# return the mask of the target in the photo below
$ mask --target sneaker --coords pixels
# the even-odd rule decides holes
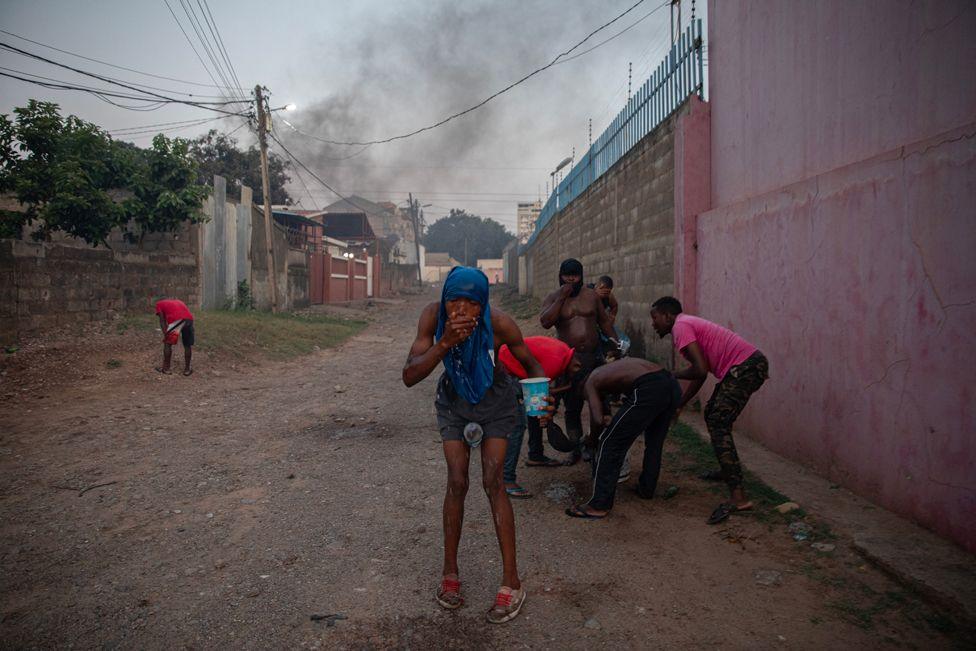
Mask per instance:
[[[526,593],[524,589],[513,590],[507,587],[502,586],[496,595],[495,604],[487,613],[487,621],[491,623],[498,624],[507,622],[515,618],[519,613],[526,599]]]
[[[631,473],[629,469],[622,470],[618,478],[617,483],[623,483],[629,480],[631,476]]]

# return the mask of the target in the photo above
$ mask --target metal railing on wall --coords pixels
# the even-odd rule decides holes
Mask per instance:
[[[530,246],[552,217],[581,194],[643,138],[663,122],[692,94],[703,95],[703,45],[701,20],[697,19],[682,33],[658,67],[632,97],[607,128],[552,192],[539,215],[534,232],[522,249]]]

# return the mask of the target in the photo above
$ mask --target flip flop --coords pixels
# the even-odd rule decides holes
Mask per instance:
[[[154,370],[162,374],[172,375],[172,371],[166,370],[164,370],[160,367],[155,367]]]
[[[720,470],[714,470],[710,471],[704,472],[698,475],[698,478],[705,481],[724,481],[724,476]]]
[[[559,461],[545,456],[543,461],[535,461],[530,459],[526,460],[525,465],[527,467],[553,467],[560,466],[563,464]]]
[[[566,515],[570,517],[588,520],[598,520],[605,519],[608,515],[599,515],[588,513],[582,510],[578,504],[577,506],[570,507],[565,510]]]
[[[750,511],[754,508],[751,502],[743,506],[739,506],[731,502],[726,502],[719,505],[712,513],[706,522],[710,525],[718,524],[726,520],[732,514]]]
[[[507,487],[505,490],[509,497],[516,499],[527,499],[532,497],[532,493],[523,487],[517,485],[514,487]]]
[[[190,370],[186,370],[182,372],[183,377],[184,376],[188,376],[192,375],[193,371],[191,368]]]

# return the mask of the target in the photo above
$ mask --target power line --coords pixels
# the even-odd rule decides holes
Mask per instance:
[[[183,34],[187,42],[202,66],[217,88],[225,91],[225,87],[219,84],[211,71],[204,62],[189,36],[167,0],[163,0],[164,3]]]
[[[67,65],[15,47],[0,41],[0,47],[55,66],[117,86],[142,94],[136,97],[125,97],[129,99],[139,99],[145,101],[149,99],[162,100],[168,103],[177,103],[192,106],[230,115],[244,115],[240,112],[232,112],[215,107],[241,103],[237,100],[218,102],[199,102],[177,99],[154,92],[144,90],[119,81]],[[72,90],[83,90],[87,92],[92,92],[91,90],[75,86]],[[118,95],[105,91],[97,92],[109,96],[116,96]]]
[[[229,112],[217,108],[174,99],[155,100],[143,97],[135,97],[110,91],[99,90],[73,85],[40,81],[0,71],[0,76],[6,77],[51,89],[77,91],[88,93],[112,105],[130,110],[145,111],[156,110],[164,105],[176,103],[188,105],[234,116],[246,116],[246,114]],[[138,107],[120,104],[109,99],[109,97],[147,102],[149,105]]]
[[[122,137],[138,135],[173,132],[199,126],[208,123],[226,119],[231,116],[220,116],[215,118],[208,118],[200,120],[192,121],[173,126],[167,126],[163,127],[150,125],[142,128],[132,128],[125,130],[117,130],[107,132],[114,136]]]
[[[588,49],[571,56],[558,61],[557,65],[566,63],[583,56],[614,40],[632,29],[655,13],[660,9],[670,4],[670,0],[660,5],[646,14],[629,26],[612,36]]]
[[[228,53],[221,34],[207,0],[203,0],[203,4],[201,7],[201,14],[206,7],[206,14],[209,18],[209,23],[213,28],[212,32],[215,36],[217,43],[234,81],[238,88],[242,86]],[[199,6],[201,0],[197,0]]]
[[[116,133],[134,130],[140,130],[164,127],[194,123],[197,123],[227,119],[222,116],[220,117],[168,122],[144,125],[114,129],[108,130],[108,133]]]
[[[434,129],[480,108],[496,98],[553,66],[562,58],[568,55],[581,46],[593,36],[621,19],[647,0],[638,0],[635,4],[608,22],[589,33],[586,37],[564,52],[555,57],[551,62],[542,67],[538,68],[469,108],[449,116],[435,123],[415,130],[411,132],[379,140],[367,141],[334,141],[321,139],[323,143],[338,145],[363,145],[382,144],[411,137],[420,133]]]
[[[228,92],[231,96],[235,96],[233,91],[230,90],[232,85],[222,66],[217,60],[210,43],[206,36],[193,8],[189,0],[179,0],[192,28],[209,59]]]
[[[341,200],[344,201],[368,214],[368,210],[358,204],[352,199],[344,195],[330,186],[329,184],[316,174],[306,165],[294,156],[275,135],[274,133],[270,133],[269,136],[283,150],[287,156],[316,180]]]
[[[128,83],[136,87],[137,92],[144,92],[143,88],[162,92],[173,93],[194,98],[208,98],[215,99],[222,98],[225,96],[209,95],[197,95],[176,90],[162,88],[134,82],[128,82],[117,78],[105,76],[104,79],[114,82]],[[77,82],[70,82],[51,78],[23,71],[6,68],[3,68],[9,71],[59,83],[82,85]],[[95,90],[101,90],[99,88],[88,86],[83,86]],[[26,56],[22,52],[15,52]],[[211,103],[209,102],[200,102],[203,103]],[[222,104],[227,102],[220,102]]]
[[[149,77],[172,81],[200,87],[217,88],[222,88],[215,84],[209,84],[190,81],[146,72],[97,59],[59,48],[1,29],[0,33],[43,47],[65,54],[96,63],[118,69]],[[244,90],[239,88],[236,90]]]

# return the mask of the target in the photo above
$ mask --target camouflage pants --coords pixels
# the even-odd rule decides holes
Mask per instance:
[[[762,353],[757,351],[742,363],[731,368],[715,389],[704,410],[704,417],[711,440],[725,480],[731,489],[739,487],[742,482],[742,472],[732,434],[732,425],[747,403],[752,394],[759,389],[768,377],[768,361]]]

